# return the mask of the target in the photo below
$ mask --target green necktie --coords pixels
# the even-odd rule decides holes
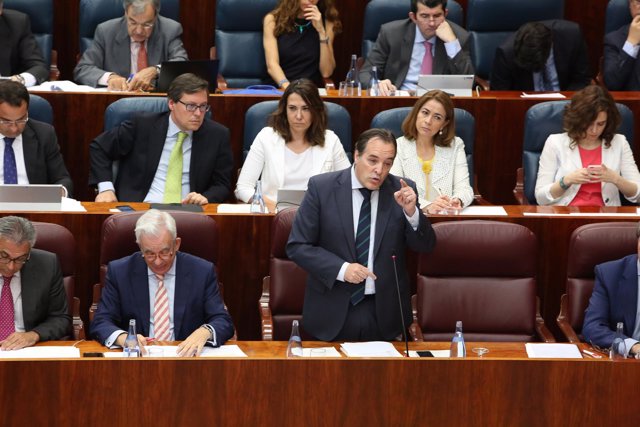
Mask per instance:
[[[163,203],[180,203],[182,199],[181,198],[183,163],[183,158],[182,145],[188,134],[182,131],[178,133],[177,141],[171,152],[167,171]]]

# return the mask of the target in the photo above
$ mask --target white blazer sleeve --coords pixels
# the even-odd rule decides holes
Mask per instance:
[[[256,137],[253,142],[247,157],[243,165],[236,185],[235,194],[236,198],[241,202],[248,203],[254,194],[255,190],[255,186],[257,181],[261,175],[265,164],[265,142],[262,138],[264,134],[264,128]]]
[[[561,135],[550,135],[545,142],[539,161],[539,166],[535,189],[535,197],[539,205],[548,205],[556,203],[558,200],[553,198],[550,192],[551,187],[555,181],[555,177],[560,167],[560,156],[558,151],[559,143],[562,143],[557,139]]]
[[[464,143],[461,138],[455,137],[456,151],[453,178],[453,197],[460,199],[464,207],[469,206],[472,202],[474,197],[473,190],[470,184],[468,166],[466,156],[464,149]]]

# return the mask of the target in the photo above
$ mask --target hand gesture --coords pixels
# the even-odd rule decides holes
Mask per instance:
[[[450,25],[446,19],[437,27],[435,34],[440,39],[445,43],[451,42],[456,40],[457,38]]]
[[[387,79],[379,81],[379,87],[380,95],[384,96],[388,96],[396,91],[396,87],[393,85],[389,79]]]
[[[636,45],[640,44],[640,15],[636,15],[633,19],[630,25],[627,39],[632,45]]]
[[[587,168],[581,168],[576,170],[564,176],[564,183],[567,185],[582,184],[586,183],[593,182],[591,177]]]
[[[416,207],[417,196],[413,189],[402,179],[400,179],[401,186],[400,190],[399,190],[394,193],[394,197],[399,206],[401,206],[406,214],[410,217],[414,215]]]
[[[195,192],[190,192],[181,203],[183,204],[187,204],[204,205],[208,203],[208,199],[204,196],[200,194]]]
[[[157,68],[155,66],[151,66],[138,71],[131,79],[128,83],[127,87],[129,91],[147,91],[151,90],[154,86],[152,82],[157,76],[158,74]]]
[[[367,277],[371,277],[375,281],[377,278],[369,269],[362,265],[357,263],[352,263],[347,266],[344,277],[344,281],[350,283],[354,284],[358,284],[365,280]]]
[[[321,36],[325,33],[325,29],[323,24],[322,17],[321,13],[316,5],[308,5],[304,10],[304,19],[310,21],[315,29]]]

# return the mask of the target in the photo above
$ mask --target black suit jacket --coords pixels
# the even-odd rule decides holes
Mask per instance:
[[[309,181],[307,193],[296,216],[287,246],[288,257],[308,272],[303,312],[304,329],[317,338],[327,341],[333,340],[343,327],[349,307],[351,294],[355,285],[335,280],[344,262],[355,263],[356,259],[352,204],[351,167],[341,171],[314,176]],[[390,174],[380,188],[374,245],[374,265],[376,297],[376,316],[381,333],[385,339],[392,340],[402,332],[401,320],[392,259],[394,253],[397,258],[398,277],[406,326],[410,324],[412,318],[408,275],[405,264],[405,246],[420,252],[430,251],[435,244],[435,234],[427,218],[420,212],[418,230],[413,230],[393,195],[401,186],[399,178]],[[414,183],[405,179],[416,191]]]
[[[118,200],[125,202],[142,202],[149,191],[159,163],[168,130],[169,112],[152,114],[141,114],[115,128],[100,135],[90,144],[90,160],[91,166],[89,184],[94,185],[106,181],[113,182],[112,163],[116,160],[120,160],[117,178],[114,184]],[[211,204],[224,201],[230,190],[230,179],[233,162],[228,129],[216,122],[205,119],[201,127],[193,132],[192,149],[189,173],[190,189],[205,196]]]
[[[40,49],[31,31],[29,18],[26,14],[13,10],[3,9],[0,19],[0,74],[3,76],[9,76],[25,72],[32,74],[36,79],[37,83],[40,83],[48,78],[49,74]]]
[[[551,29],[553,34],[553,53],[560,86],[560,90],[567,91],[579,90],[590,84],[592,76],[591,74],[586,46],[579,25],[573,22],[561,20],[550,20],[541,22]],[[517,90],[530,91],[534,90],[533,73],[517,65],[515,61],[514,44],[515,33],[506,39],[496,51],[491,75],[490,86],[491,90]]]
[[[50,340],[57,340],[69,334],[71,326],[71,319],[68,313],[67,295],[64,289],[61,270],[56,254],[37,249],[32,249],[29,261],[21,269],[21,285],[24,325],[26,331],[34,331],[38,333],[41,341]]]
[[[623,90],[635,91],[640,90],[640,54],[637,59],[632,57],[622,50],[628,35],[629,29],[629,24],[617,30],[605,35],[604,46],[603,75],[605,85],[610,90],[620,91]]]

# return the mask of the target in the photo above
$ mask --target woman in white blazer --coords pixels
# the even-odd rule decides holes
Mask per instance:
[[[444,91],[434,90],[428,92],[418,100],[402,125],[403,137],[397,138],[397,153],[390,173],[408,178],[416,182],[420,204],[425,213],[434,214],[459,209],[473,203],[473,190],[469,183],[469,175],[463,141],[455,135],[454,107],[450,97]]]
[[[620,193],[631,202],[638,203],[640,199],[640,175],[631,150],[625,136],[615,133],[621,122],[620,114],[611,95],[602,86],[592,85],[574,94],[570,103],[565,109],[563,123],[566,133],[550,135],[545,143],[540,159],[535,191],[536,201],[541,205],[604,206],[621,206]]]
[[[327,116],[324,104],[319,95],[317,86],[308,79],[301,79],[291,83],[285,91],[275,112],[269,117],[269,126],[262,129],[255,138],[241,171],[235,191],[236,198],[245,203],[249,202],[255,191],[256,182],[261,178],[263,197],[266,205],[271,212],[275,211],[278,189],[295,189],[306,190],[309,177],[317,174],[348,168],[350,164],[340,140],[335,133],[327,129]]]

